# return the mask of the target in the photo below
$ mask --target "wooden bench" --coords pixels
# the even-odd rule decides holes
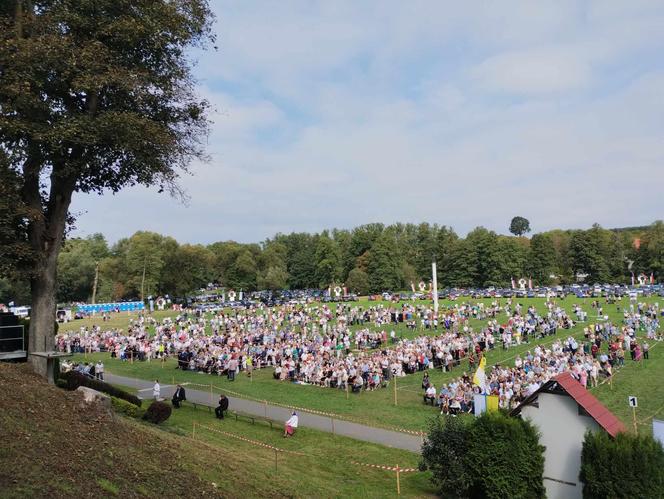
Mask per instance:
[[[256,422],[263,422],[269,424],[270,428],[273,429],[275,421],[265,417],[261,416],[256,416],[236,411],[225,411],[230,415],[234,416],[236,421],[239,421],[239,418],[243,418],[249,421],[253,424],[256,424]],[[197,411],[199,407],[203,408],[207,408],[209,413],[213,413],[213,407],[206,404],[197,403],[186,400],[181,403],[191,405]]]

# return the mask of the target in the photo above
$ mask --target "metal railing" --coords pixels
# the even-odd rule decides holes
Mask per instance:
[[[0,326],[0,342],[10,341],[16,341],[20,340],[21,344],[21,348],[19,349],[17,348],[12,351],[26,351],[25,340],[25,334],[23,325],[13,325],[11,326]],[[20,336],[17,330],[17,336],[11,337],[7,337],[5,333],[4,335],[2,329],[13,329],[20,330]],[[2,344],[0,343],[0,352],[5,352],[4,348],[2,348]]]

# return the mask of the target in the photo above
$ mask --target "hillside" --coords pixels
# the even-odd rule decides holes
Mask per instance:
[[[7,393],[0,400],[0,427],[2,431],[2,441],[0,445],[0,488],[3,497],[158,497],[182,497],[221,496],[212,483],[201,478],[205,469],[216,465],[209,454],[196,453],[185,445],[186,440],[124,419],[111,416],[100,409],[82,408],[79,395],[50,386],[23,366],[0,363],[0,384]]]

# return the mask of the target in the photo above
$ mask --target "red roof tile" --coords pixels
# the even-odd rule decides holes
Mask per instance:
[[[552,379],[556,382],[606,431],[613,437],[618,433],[625,430],[624,424],[574,378],[570,372],[565,372]]]
[[[513,415],[520,413],[521,407],[527,405],[536,398],[538,393],[556,383],[579,405],[608,433],[613,437],[618,433],[626,430],[624,424],[574,378],[570,372],[564,372],[545,383],[534,393],[530,396],[519,406],[509,413]]]

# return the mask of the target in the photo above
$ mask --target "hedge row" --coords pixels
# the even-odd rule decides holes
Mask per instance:
[[[111,396],[124,400],[139,407],[142,405],[141,399],[134,395],[117,388],[112,385],[99,380],[90,378],[76,371],[67,371],[69,372],[60,373],[60,379],[66,383],[65,389],[74,390],[81,386],[87,387],[107,394]]]
[[[132,418],[141,419],[144,417],[146,411],[144,409],[124,400],[116,397],[111,397],[112,405],[114,411],[125,415]]]

